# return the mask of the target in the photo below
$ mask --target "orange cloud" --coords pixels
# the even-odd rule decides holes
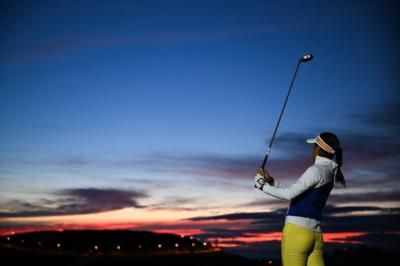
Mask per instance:
[[[369,234],[366,232],[341,232],[339,233],[324,233],[323,236],[324,242],[329,243],[335,243],[350,244],[348,243],[356,244],[360,244],[363,242],[356,240],[352,240],[352,238],[363,236]]]
[[[236,247],[242,245],[256,243],[260,242],[281,241],[282,233],[280,232],[271,232],[269,233],[261,233],[259,234],[255,233],[251,233],[245,234],[241,236],[236,237],[232,237],[218,238],[219,246],[224,247]],[[339,233],[323,233],[324,242],[329,243],[333,243],[350,244],[348,243],[357,244],[361,244],[361,241],[354,240],[353,238],[369,234],[366,232],[343,232]]]

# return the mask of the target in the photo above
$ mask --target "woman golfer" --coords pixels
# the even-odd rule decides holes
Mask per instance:
[[[280,199],[290,200],[290,206],[287,213],[283,230],[281,247],[283,266],[324,266],[323,253],[323,241],[320,224],[322,211],[334,185],[334,180],[345,185],[344,177],[341,171],[342,161],[342,150],[337,136],[329,132],[324,132],[312,139],[307,140],[308,143],[314,144],[312,150],[312,158],[314,162],[293,185],[283,185],[278,182],[266,171],[260,168],[257,172],[255,179],[256,187],[267,194],[271,195]]]

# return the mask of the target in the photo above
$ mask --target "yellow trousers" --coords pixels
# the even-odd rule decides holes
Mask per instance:
[[[281,247],[283,266],[324,266],[323,253],[323,243],[322,234],[294,224],[285,224],[283,231]]]

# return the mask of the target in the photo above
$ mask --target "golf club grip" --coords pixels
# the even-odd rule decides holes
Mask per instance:
[[[265,156],[262,164],[260,168],[262,168],[264,171],[265,167],[265,166],[267,162],[269,155],[269,151]],[[258,188],[256,187],[258,186],[254,185],[255,188]]]

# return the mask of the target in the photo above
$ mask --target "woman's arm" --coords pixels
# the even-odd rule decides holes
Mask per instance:
[[[273,187],[282,188],[286,188],[290,186],[290,184],[285,184],[281,183],[276,180],[275,180],[273,184]]]
[[[290,186],[291,185],[286,184],[282,184],[270,175],[268,171],[262,168],[259,168],[257,171],[256,179],[257,181],[260,177],[263,180],[262,183],[267,183],[272,186],[282,188]],[[259,188],[259,185],[258,187],[256,183],[256,187]]]
[[[288,200],[292,200],[306,191],[310,188],[314,186],[319,183],[320,179],[318,172],[313,166],[310,166],[298,180],[297,182],[291,185],[282,185],[278,183],[271,185],[267,183],[262,187],[262,191],[270,195],[281,199]]]

